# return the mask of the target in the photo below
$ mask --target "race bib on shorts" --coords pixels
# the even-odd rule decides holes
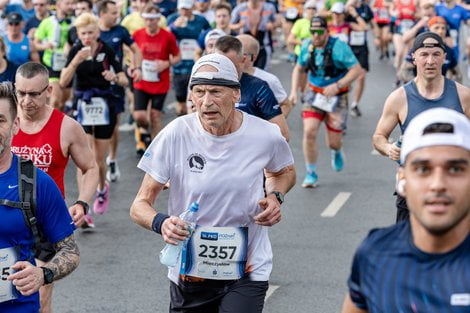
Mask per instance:
[[[182,60],[194,60],[198,45],[197,41],[193,39],[184,39],[180,41],[179,47],[181,52],[182,58]]]
[[[234,280],[242,278],[245,274],[248,245],[248,227],[201,227],[197,226],[195,230],[182,254],[181,274],[201,278],[217,280]]]
[[[11,300],[17,298],[17,293],[15,288],[13,285],[12,281],[8,281],[7,278],[10,274],[13,274],[13,270],[11,268],[18,260],[18,253],[16,249],[12,247],[0,249],[0,303]]]
[[[339,98],[338,96],[328,97],[324,96],[323,94],[317,93],[314,98],[312,106],[326,112],[333,112],[338,104]]]
[[[402,20],[400,24],[401,32],[403,34],[412,28],[414,24],[414,22],[413,20],[405,19],[406,20]]]
[[[92,97],[90,103],[86,103],[86,102],[82,100],[78,100],[78,113],[77,120],[81,125],[86,126],[92,126],[109,125],[110,121],[109,116],[109,108],[107,102],[104,98],[98,97]]]
[[[350,34],[350,45],[353,46],[362,46],[365,44],[366,40],[366,32],[362,31],[352,31]]]
[[[65,66],[67,60],[65,54],[62,52],[53,52],[52,59],[52,70],[55,71],[61,71]]]
[[[298,9],[295,7],[291,7],[287,9],[286,14],[286,18],[291,19],[293,19],[297,18],[298,14]]]
[[[152,61],[148,60],[143,60],[142,63],[142,78],[144,81],[151,82],[159,82],[159,75],[157,62],[156,60]]]

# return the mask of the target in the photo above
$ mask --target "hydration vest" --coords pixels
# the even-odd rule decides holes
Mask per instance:
[[[334,78],[339,76],[347,72],[347,69],[338,69],[335,65],[333,61],[333,48],[337,38],[329,37],[327,44],[323,52],[323,65],[320,67],[316,64],[315,59],[315,47],[313,47],[308,64],[308,68],[313,76],[319,76],[318,71],[321,68],[324,72],[324,78]]]

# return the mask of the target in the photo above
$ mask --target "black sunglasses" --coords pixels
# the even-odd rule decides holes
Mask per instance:
[[[8,24],[12,26],[17,26],[21,23],[17,22],[9,22]]]

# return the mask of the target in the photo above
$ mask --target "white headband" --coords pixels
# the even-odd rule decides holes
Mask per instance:
[[[143,13],[142,16],[145,19],[154,19],[162,17],[160,13]]]

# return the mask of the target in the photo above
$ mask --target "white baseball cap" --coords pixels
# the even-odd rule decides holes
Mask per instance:
[[[238,77],[238,73],[236,68],[232,61],[227,57],[218,53],[213,53],[201,57],[195,64],[192,69],[189,87],[191,89],[196,85],[214,85],[238,88],[240,88],[240,83]],[[218,72],[197,71],[204,65],[209,65],[215,68]]]
[[[179,9],[183,8],[185,9],[189,9],[193,8],[194,4],[194,0],[178,0],[177,8]]]
[[[470,121],[466,116],[454,110],[443,108],[435,108],[424,111],[412,119],[405,132],[403,137],[403,141],[401,149],[401,163],[404,164],[409,153],[417,149],[432,146],[442,145],[449,146],[458,146],[470,151]],[[439,131],[432,130],[439,125]]]
[[[317,4],[316,0],[311,0],[307,1],[304,5],[304,9],[311,8],[313,8],[317,9]]]
[[[345,12],[345,7],[344,3],[340,2],[335,2],[331,8],[331,12],[341,14]]]
[[[207,47],[207,45],[209,40],[214,39],[216,40],[221,37],[227,35],[223,30],[219,29],[214,29],[210,31],[206,34],[206,36],[204,42]]]

